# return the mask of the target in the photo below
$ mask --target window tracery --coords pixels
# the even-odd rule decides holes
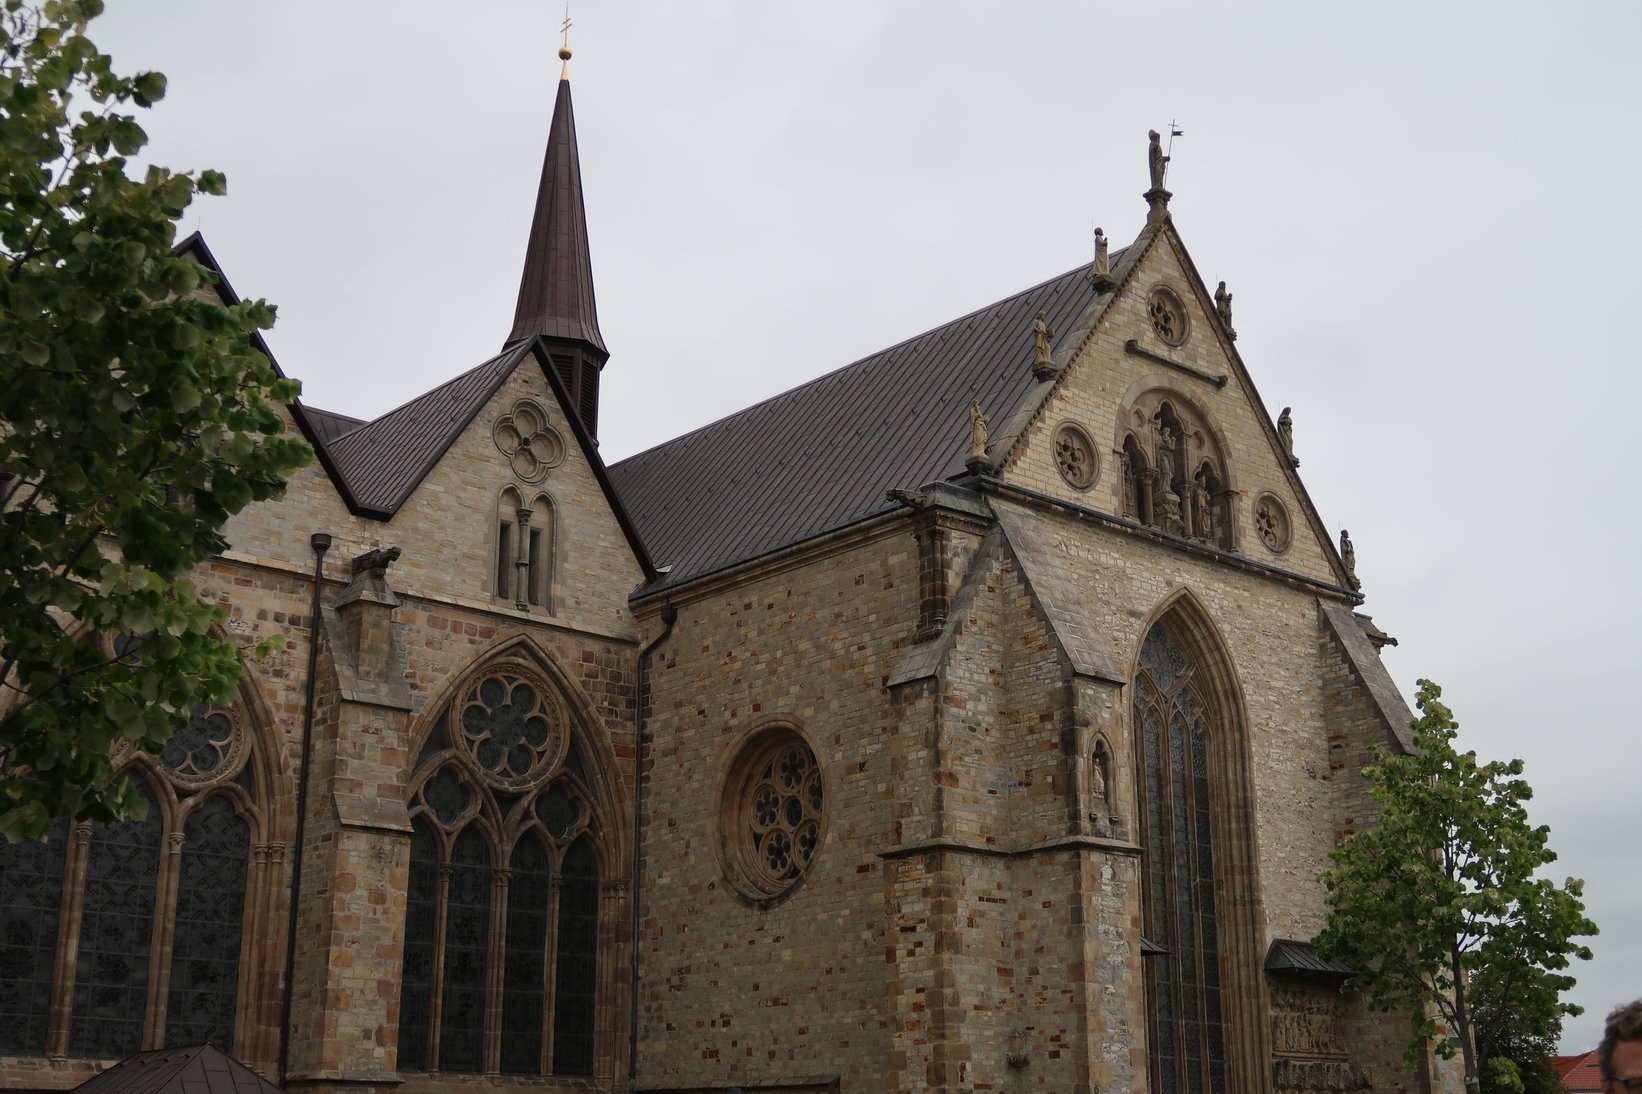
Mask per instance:
[[[1142,874],[1143,936],[1165,951],[1144,962],[1151,1091],[1226,1090],[1225,1030],[1222,1013],[1220,947],[1216,903],[1215,849],[1211,834],[1209,759],[1212,709],[1201,689],[1199,668],[1165,627],[1158,624],[1145,637],[1135,681],[1132,722],[1136,736],[1140,842],[1144,849]]]
[[[412,834],[399,1045],[400,1069],[458,1074],[591,1075],[594,1061],[591,1014],[597,996],[601,877],[595,841],[599,827],[566,705],[557,688],[528,666],[512,662],[489,667],[461,686],[439,716],[421,750],[411,795]]]
[[[242,988],[239,969],[251,913],[252,852],[263,827],[255,779],[247,776],[247,760],[254,752],[249,730],[235,709],[200,709],[155,758],[123,743],[114,750],[120,777],[132,780],[147,814],[96,829],[62,820],[42,844],[0,844],[0,979],[24,986],[0,1003],[0,1054],[117,1059],[147,1048],[210,1041],[233,1051]],[[156,953],[168,957],[159,991],[150,982]]]
[[[1086,432],[1079,426],[1073,423],[1064,423],[1056,429],[1054,436],[1054,450],[1057,469],[1066,483],[1076,490],[1085,491],[1094,486],[1099,474],[1099,463],[1094,444]]]
[[[825,833],[825,793],[820,768],[813,751],[794,728],[780,724],[761,731],[748,741],[731,763],[722,809],[721,848],[727,875],[738,892],[763,902],[781,897],[795,887],[817,855]]]
[[[1126,410],[1121,427],[1122,496],[1120,502],[1124,516],[1167,532],[1228,550],[1237,548],[1233,518],[1235,491],[1230,488],[1226,462],[1216,435],[1204,417],[1188,401],[1163,388],[1141,394]]]

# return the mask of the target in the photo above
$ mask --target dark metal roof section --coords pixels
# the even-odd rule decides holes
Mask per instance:
[[[1031,321],[1040,309],[1055,332],[1070,332],[1094,297],[1086,265],[612,466],[610,474],[655,563],[671,570],[646,592],[697,577],[894,508],[885,498],[886,488],[917,486],[963,474],[968,450],[970,400],[977,397],[993,424],[1006,422],[1033,386]]]
[[[356,427],[326,443],[339,475],[346,483],[359,513],[381,519],[391,518],[529,350],[533,343],[525,342],[513,346],[471,370],[368,423]]]
[[[365,423],[365,420],[318,408],[304,404],[303,410],[314,433],[327,444]]]
[[[605,357],[609,356],[598,327],[569,78],[560,78],[524,265],[513,328],[507,339],[509,343],[538,336],[587,343]]]
[[[78,1094],[280,1094],[280,1089],[210,1044],[138,1053],[87,1080],[75,1089]]]
[[[1272,942],[1265,960],[1264,966],[1267,971],[1295,973],[1332,977],[1350,977],[1355,971],[1348,963],[1320,958],[1313,943],[1297,940],[1277,939]]]

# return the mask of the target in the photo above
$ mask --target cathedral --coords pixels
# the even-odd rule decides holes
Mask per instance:
[[[284,413],[317,454],[280,499],[241,511],[196,582],[245,644],[280,635],[284,648],[248,664],[234,704],[199,710],[161,754],[119,757],[148,814],[101,829],[62,823],[46,843],[0,847],[0,1088],[65,1092],[137,1052],[209,1043],[290,1092],[885,1091],[1204,1092],[1453,1091],[1451,1069],[1404,1063],[1407,1020],[1370,1013],[1310,944],[1326,915],[1318,875],[1339,836],[1374,820],[1361,769],[1374,745],[1407,748],[1409,712],[1378,656],[1389,638],[1364,615],[1348,539],[1323,527],[1299,473],[1286,413],[1273,419],[1237,350],[1229,295],[1206,287],[1171,219],[1163,156],[1152,133],[1146,224],[1125,246],[1099,238],[1093,261],[608,467],[597,453],[600,378],[610,352],[598,320],[568,77],[559,81],[513,326],[496,355],[372,421],[296,403]],[[197,235],[185,246],[234,298],[229,279]]]

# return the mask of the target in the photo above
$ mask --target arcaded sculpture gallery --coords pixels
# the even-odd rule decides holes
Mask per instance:
[[[1405,746],[1409,713],[1378,657],[1388,638],[1363,616],[1349,541],[1322,525],[1297,469],[1307,437],[1264,404],[1236,347],[1230,294],[1206,287],[1174,226],[1155,133],[1144,227],[1130,242],[1099,240],[1093,261],[610,467],[598,457],[599,383],[611,351],[598,324],[569,80],[559,82],[513,326],[490,361],[451,362],[450,381],[369,422],[299,403],[288,419],[318,452],[281,501],[241,512],[228,527],[233,548],[198,574],[244,640],[283,635],[284,650],[252,664],[232,708],[200,710],[159,759],[132,754],[124,769],[150,801],[146,819],[97,830],[62,824],[48,843],[0,849],[0,1086],[65,1091],[137,1052],[210,1043],[273,1083],[299,1091],[827,1091],[1262,1092],[1451,1090],[1451,1074],[1402,1064],[1407,1021],[1369,1014],[1310,944],[1325,915],[1317,874],[1338,837],[1373,818],[1359,770],[1373,745]]]

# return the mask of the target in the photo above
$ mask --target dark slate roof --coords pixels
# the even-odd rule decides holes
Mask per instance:
[[[569,79],[563,76],[559,82],[524,265],[514,324],[507,341],[544,337],[582,341],[608,355],[597,324],[593,279]]]
[[[1298,940],[1278,939],[1271,943],[1264,965],[1267,971],[1298,973],[1339,977],[1352,975],[1354,971],[1350,965],[1336,960],[1327,960],[1320,957],[1312,943]]]
[[[303,409],[313,432],[322,443],[328,444],[344,434],[363,424],[365,420],[330,411],[323,410],[304,404]]]
[[[280,1089],[210,1044],[138,1053],[89,1079],[74,1090],[79,1094],[278,1094]]]
[[[1008,419],[1033,387],[1030,323],[1040,308],[1057,336],[1070,332],[1095,297],[1086,265],[938,327],[766,401],[613,465],[610,474],[655,563],[671,570],[652,590],[702,575],[843,526],[891,507],[885,489],[914,487],[962,474],[968,453],[970,400],[976,396],[995,427]]]
[[[360,513],[381,518],[391,516],[409,497],[428,472],[533,345],[527,342],[514,345],[473,369],[366,424],[361,425],[325,444],[332,461]]]

